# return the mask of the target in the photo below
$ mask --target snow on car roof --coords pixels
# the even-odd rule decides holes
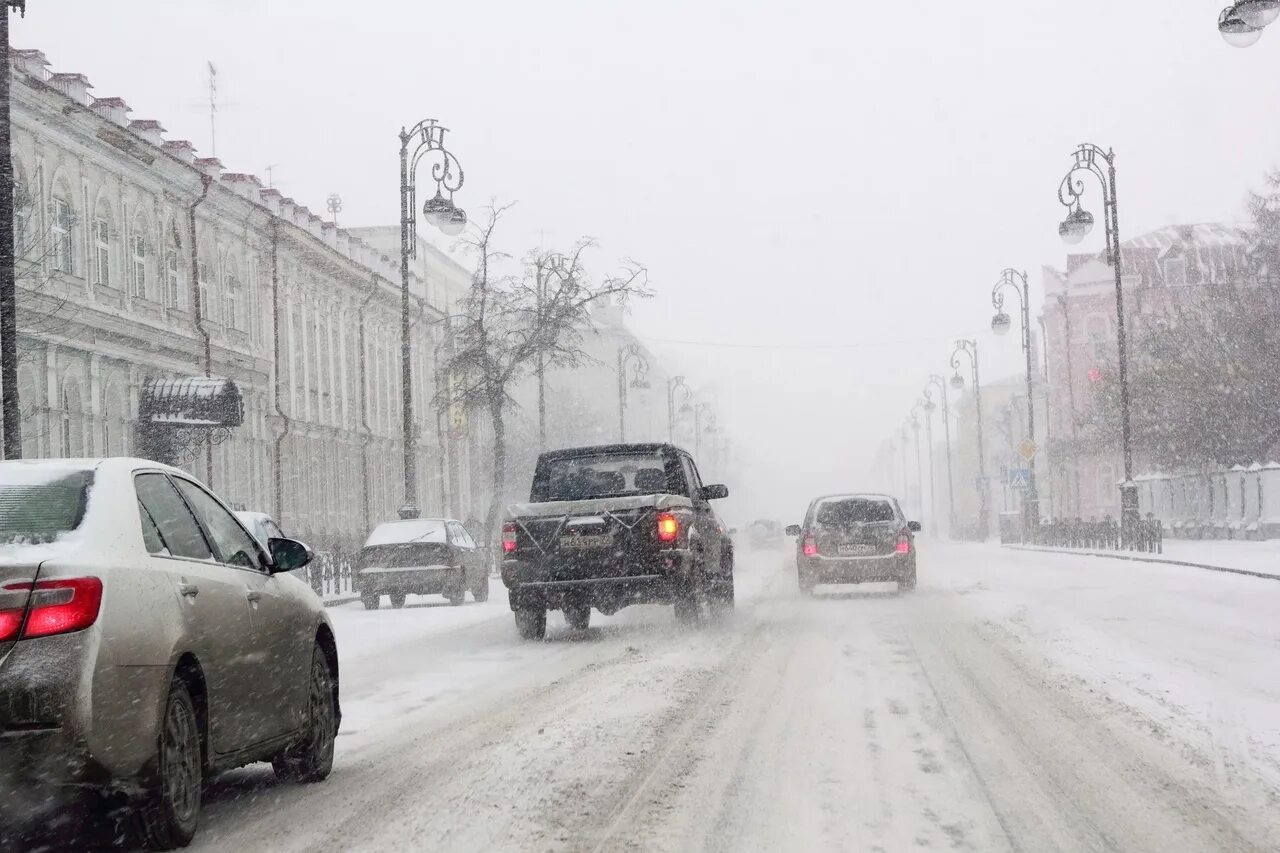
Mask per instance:
[[[427,518],[425,519],[412,519],[388,522],[379,525],[371,532],[364,546],[417,542],[446,543],[445,523],[449,519],[437,518]]]

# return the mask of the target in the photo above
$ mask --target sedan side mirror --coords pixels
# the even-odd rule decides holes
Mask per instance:
[[[799,536],[801,532],[801,525],[793,524],[786,526],[785,531],[786,535],[791,536]]]
[[[272,538],[267,541],[272,560],[272,565],[270,570],[272,574],[288,572],[304,567],[312,561],[314,555],[311,549],[300,541],[284,538]]]
[[[916,521],[909,521],[907,525],[909,530],[913,532],[919,532],[922,530],[922,526],[920,522]]]
[[[701,491],[701,497],[705,500],[720,499],[728,497],[729,492],[726,485],[720,484],[704,486]]]

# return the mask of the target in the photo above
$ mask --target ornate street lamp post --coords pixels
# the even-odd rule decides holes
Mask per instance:
[[[649,366],[639,345],[634,343],[618,348],[618,368],[619,442],[625,442],[625,412],[627,404],[627,394],[626,367],[630,364],[633,368],[633,376],[629,386],[636,389],[646,389],[651,386],[647,378]]]
[[[925,413],[926,442],[928,446],[929,494],[929,522],[932,528],[937,524],[936,503],[936,480],[934,464],[932,429],[932,415],[936,408],[932,400],[928,386],[922,392],[923,396],[917,401],[917,407]]]
[[[1079,243],[1092,228],[1093,216],[1081,207],[1080,200],[1084,190],[1084,182],[1076,176],[1077,172],[1089,172],[1097,178],[1102,188],[1107,259],[1114,272],[1115,296],[1117,324],[1118,372],[1121,407],[1121,420],[1124,481],[1121,485],[1121,535],[1123,543],[1131,542],[1135,525],[1139,518],[1138,493],[1132,478],[1132,460],[1129,391],[1127,380],[1127,344],[1122,284],[1121,253],[1118,224],[1118,205],[1113,151],[1104,151],[1098,146],[1086,143],[1079,146],[1073,155],[1073,163],[1060,185],[1058,193],[1060,202],[1068,208],[1068,215],[1059,227],[1059,232],[1066,243]],[[1105,172],[1099,164],[1099,160],[1106,164]]]
[[[715,416],[709,403],[699,402],[694,406],[695,434],[695,460],[700,459],[700,451],[703,429],[703,413],[706,412],[706,432],[712,434],[716,433]]]
[[[685,412],[691,409],[689,402],[692,397],[692,389],[687,385],[683,376],[676,376],[669,380],[667,384],[669,433],[669,441],[674,444],[675,440],[676,414],[676,391],[681,390],[683,402],[680,411]]]
[[[988,509],[988,487],[985,470],[985,448],[983,432],[982,402],[977,341],[961,339],[956,342],[949,364],[955,371],[950,380],[951,387],[957,390],[964,388],[964,380],[959,371],[959,355],[965,352],[971,363],[977,421],[978,467],[979,474],[976,484],[979,500],[978,536],[985,541],[989,530]]]
[[[947,384],[941,375],[931,374],[929,378],[929,384],[938,387],[941,399],[941,411],[944,428],[945,449],[947,463],[948,507],[948,535],[954,528],[954,490],[951,447],[950,442],[948,397]]]
[[[453,204],[453,195],[464,183],[463,171],[456,157],[445,148],[444,138],[447,130],[432,119],[424,119],[409,129],[400,131],[401,261],[401,360],[404,490],[404,503],[399,514],[407,518],[417,517],[419,510],[417,506],[416,439],[413,418],[410,324],[409,259],[416,256],[416,169],[424,157],[432,158],[431,175],[436,184],[435,195],[424,204],[422,212],[425,219],[448,236],[459,235],[467,223],[466,213]]]
[[[1000,278],[992,288],[992,305],[997,311],[992,320],[992,331],[998,335],[1006,335],[1011,325],[1011,319],[1003,310],[1005,289],[1012,289],[1018,294],[1021,310],[1022,334],[1022,346],[1026,361],[1027,417],[1028,440],[1034,445],[1035,437],[1034,399],[1032,394],[1033,376],[1033,358],[1031,342],[1029,284],[1027,274],[1008,267],[1001,272]],[[1035,541],[1039,526],[1039,500],[1037,488],[1034,449],[1027,460],[1029,471],[1026,491],[1023,502],[1024,528],[1031,541]]]
[[[920,424],[917,414],[919,407],[918,403],[912,408],[909,423],[914,435],[917,467],[917,506],[921,514],[923,514],[924,500],[923,477],[923,469],[920,440]]]

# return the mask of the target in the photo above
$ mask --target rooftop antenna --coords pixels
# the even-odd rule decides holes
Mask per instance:
[[[274,170],[279,164],[273,164],[275,163],[265,166],[265,170],[267,174],[267,178],[268,188],[274,188],[273,174]]]
[[[209,104],[211,139],[211,156],[216,157],[216,123],[217,101],[217,70],[212,61],[207,61],[209,93]]]

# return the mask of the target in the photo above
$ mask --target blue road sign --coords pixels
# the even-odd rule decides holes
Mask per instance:
[[[1024,468],[1010,468],[1008,471],[1008,478],[1007,483],[1012,488],[1025,491],[1029,487],[1030,469]]]

